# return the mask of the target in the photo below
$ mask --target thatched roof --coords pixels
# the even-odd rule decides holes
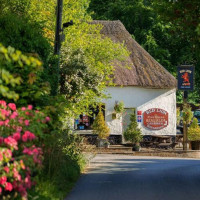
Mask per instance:
[[[175,78],[162,66],[146,51],[134,40],[124,26],[119,20],[115,21],[94,20],[91,24],[102,24],[103,26],[101,33],[106,36],[110,38],[115,42],[124,43],[130,53],[130,55],[126,62],[116,61],[115,63],[114,84],[118,85],[129,86],[136,86],[150,88],[156,88],[160,89],[169,88],[175,88],[177,83]],[[129,68],[120,66],[127,65],[128,63]]]

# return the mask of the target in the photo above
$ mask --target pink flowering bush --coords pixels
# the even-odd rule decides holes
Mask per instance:
[[[20,109],[17,109],[15,104],[13,103],[6,104],[6,101],[0,101],[0,199],[28,199],[27,192],[31,187],[35,185],[34,178],[31,176],[42,168],[43,152],[41,146],[42,146],[42,142],[47,135],[47,124],[50,120],[50,118],[45,116],[44,114],[39,111],[35,111],[31,105],[29,105]]]

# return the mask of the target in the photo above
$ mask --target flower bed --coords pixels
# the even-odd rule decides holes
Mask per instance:
[[[43,153],[41,148],[43,139],[47,136],[46,129],[47,131],[47,124],[50,120],[50,118],[45,116],[44,114],[39,111],[32,109],[34,108],[30,105],[17,110],[16,105],[13,103],[6,104],[6,101],[0,101],[0,199],[13,199],[18,198],[23,199],[27,199],[27,191],[36,184],[34,180],[34,175],[37,174],[42,167]]]

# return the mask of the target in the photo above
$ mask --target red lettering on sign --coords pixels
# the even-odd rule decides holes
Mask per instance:
[[[159,130],[164,128],[168,126],[168,112],[162,109],[158,108],[152,108],[147,110],[146,110],[143,115],[143,122],[144,126],[150,129],[155,130]]]

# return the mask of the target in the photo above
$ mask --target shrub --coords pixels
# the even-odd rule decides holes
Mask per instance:
[[[198,125],[198,119],[196,118],[194,118],[193,121],[188,129],[188,139],[191,141],[200,141],[200,127]]]
[[[130,123],[124,133],[124,137],[126,141],[129,141],[136,144],[137,143],[141,142],[143,137],[142,138],[141,130],[142,129],[138,128],[138,123],[137,125],[135,110],[130,116]]]
[[[18,100],[17,103],[19,105],[26,105],[29,103],[33,103],[43,95],[48,93],[49,91],[48,83],[45,83],[41,78],[42,70],[43,72],[42,64],[39,60],[35,58],[30,56],[26,56],[19,51],[11,47],[6,48],[0,44],[0,61],[1,65],[0,69],[1,71],[0,86],[0,97],[8,98],[7,101],[10,99]]]
[[[41,146],[41,139],[45,137],[43,130],[47,128],[47,123],[50,119],[49,117],[45,117],[43,113],[33,110],[31,105],[22,108],[17,110],[16,105],[13,103],[6,104],[6,101],[0,101],[0,167],[0,195],[1,199],[13,199],[22,197],[22,199],[27,199],[27,190],[31,189],[32,186],[35,185],[33,175],[38,173],[42,167],[43,154]]]
[[[114,109],[116,113],[121,113],[119,114],[123,113],[124,109],[124,104],[121,100],[120,102],[118,102],[115,104]]]
[[[98,138],[100,139],[104,139],[108,138],[110,131],[110,130],[106,124],[104,118],[103,114],[101,110],[102,109],[100,109],[98,114],[94,121],[93,126],[92,124],[93,132],[94,134],[98,134]]]
[[[191,122],[193,115],[193,113],[192,113],[190,105],[186,104],[184,104],[183,109],[183,118],[182,116],[183,120],[183,123],[187,125]]]

